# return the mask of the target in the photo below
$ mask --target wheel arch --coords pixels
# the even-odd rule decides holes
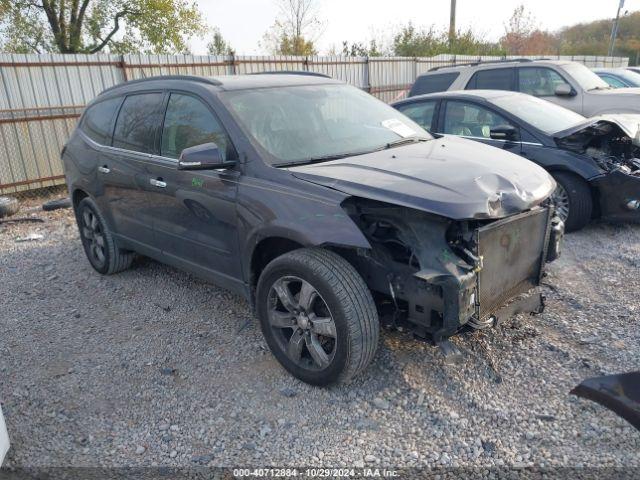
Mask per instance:
[[[360,230],[353,224],[355,230],[346,235],[344,231],[333,232],[329,230],[319,231],[314,231],[315,235],[303,232],[299,229],[271,226],[254,235],[252,239],[246,245],[244,258],[249,260],[246,265],[245,277],[248,281],[251,292],[251,298],[253,302],[255,295],[255,288],[261,273],[269,262],[281,255],[297,249],[314,247],[325,248],[333,251],[344,257],[344,252],[354,252],[360,249],[370,250],[371,246]]]
[[[552,175],[555,173],[562,173],[570,175],[578,179],[587,185],[590,191],[593,208],[592,213],[592,218],[599,218],[601,214],[600,209],[600,193],[598,188],[594,186],[590,180],[585,178],[578,173],[568,168],[563,165],[557,165],[553,166],[547,167],[547,171]]]

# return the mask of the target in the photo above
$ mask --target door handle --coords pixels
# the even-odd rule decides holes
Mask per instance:
[[[103,166],[98,167],[98,171],[101,173],[106,174],[110,173],[110,168],[109,170],[108,166],[105,165]]]
[[[151,178],[153,179],[150,179],[150,184],[153,186],[161,188],[166,188],[167,184],[162,178],[155,179]]]

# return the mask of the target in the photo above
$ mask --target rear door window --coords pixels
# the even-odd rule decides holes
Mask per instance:
[[[111,143],[113,120],[119,106],[122,101],[122,97],[118,97],[102,101],[93,105],[86,111],[80,128],[87,136],[97,143],[103,145],[110,145]]]
[[[507,90],[513,90],[514,76],[514,68],[498,68],[496,69],[480,70],[473,75],[466,87],[466,89],[484,89]]]
[[[184,149],[194,146],[212,142],[216,144],[225,159],[231,159],[234,155],[230,142],[225,132],[217,119],[208,107],[200,100],[189,95],[172,93],[169,100],[163,126],[161,155],[172,158],[178,158]]]
[[[115,127],[113,146],[128,150],[146,153],[155,153],[155,143],[156,135],[161,119],[161,107],[164,94],[159,93],[146,93],[130,95],[126,97],[118,115]]]
[[[410,96],[447,91],[449,88],[459,75],[459,72],[450,72],[452,73],[430,74],[418,77],[411,89]]]
[[[531,95],[540,97],[545,96],[554,96],[556,87],[559,85],[568,83],[562,76],[552,69],[544,67],[523,67],[518,70],[518,91]]]
[[[399,106],[398,110],[410,118],[415,122],[425,129],[431,131],[432,127],[434,114],[437,102],[436,100],[432,100],[428,101],[422,101]]]

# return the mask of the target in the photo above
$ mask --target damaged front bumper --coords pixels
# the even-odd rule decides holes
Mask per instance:
[[[616,170],[591,180],[591,184],[596,188],[599,193],[599,201],[600,217],[606,220],[625,222],[640,222],[640,175],[627,173],[622,170]]]
[[[546,207],[538,207],[529,211],[491,222],[486,222],[477,227],[464,226],[465,240],[456,244],[446,237],[447,225],[407,216],[403,222],[406,243],[412,245],[420,266],[417,272],[388,261],[380,262],[382,269],[369,278],[386,278],[389,284],[373,288],[378,291],[389,290],[397,310],[402,311],[412,330],[417,335],[437,342],[454,334],[466,324],[477,329],[490,328],[518,313],[540,313],[544,307],[543,296],[536,290],[543,276],[545,263],[555,259],[560,255],[565,225]]]

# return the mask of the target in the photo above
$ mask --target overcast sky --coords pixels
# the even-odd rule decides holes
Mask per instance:
[[[324,54],[335,46],[339,52],[343,40],[354,41],[365,41],[375,35],[390,38],[393,29],[410,21],[417,25],[434,26],[445,29],[448,25],[450,0],[317,0],[325,28],[317,43],[320,53]],[[615,16],[618,0],[457,0],[457,27],[462,28],[472,26],[476,32],[484,34],[488,39],[497,40],[503,33],[505,23],[515,8],[522,3],[535,17],[543,28],[554,29],[571,24]],[[209,25],[218,27],[238,54],[267,54],[259,45],[263,35],[273,23],[278,13],[276,0],[199,0],[200,7]],[[206,40],[192,40],[192,49],[195,54],[206,54]],[[624,10],[640,10],[640,0],[626,0]]]

